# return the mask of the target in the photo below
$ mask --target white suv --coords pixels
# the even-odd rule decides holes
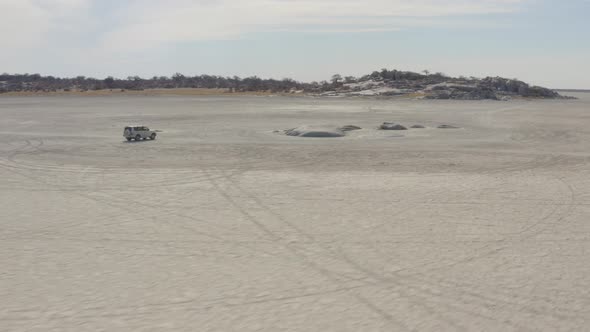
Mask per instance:
[[[123,135],[129,142],[133,139],[136,141],[144,140],[148,139],[155,140],[157,135],[155,131],[150,130],[148,127],[142,126],[125,126]]]

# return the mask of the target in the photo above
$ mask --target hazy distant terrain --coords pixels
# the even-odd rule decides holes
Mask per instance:
[[[541,330],[581,331],[590,329],[590,223],[590,97],[580,92],[579,100],[489,101],[378,100],[353,98],[172,96],[50,97],[3,97],[0,106],[0,331],[196,331],[406,331],[508,331]],[[309,138],[281,135],[282,130],[305,125],[362,127],[339,138]],[[121,134],[126,124],[139,124],[162,130],[156,141],[126,143]],[[399,131],[376,130],[385,121],[426,127]],[[458,129],[438,129],[444,123]]]
[[[590,93],[590,89],[559,89],[555,91],[562,92],[566,92],[583,93]]]

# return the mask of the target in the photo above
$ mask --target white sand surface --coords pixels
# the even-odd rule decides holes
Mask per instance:
[[[0,331],[536,331],[540,330],[579,331],[590,330],[590,94],[579,94],[580,100],[546,101],[477,102],[257,97],[0,97]],[[357,125],[363,127],[340,138],[301,138],[272,133],[301,125]],[[123,127],[130,122],[162,130],[156,141],[129,143],[122,138]],[[398,133],[375,130],[384,121],[427,126]],[[436,129],[445,123],[461,129]]]

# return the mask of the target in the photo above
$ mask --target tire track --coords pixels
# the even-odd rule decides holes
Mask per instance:
[[[364,272],[365,275],[384,283],[393,284],[397,283],[398,287],[400,283],[415,290],[417,289],[404,281],[417,275],[402,276],[396,272],[394,279],[384,278],[380,275],[369,270],[356,263],[343,253],[341,253],[339,258],[344,259],[349,265],[353,266],[356,270]],[[439,268],[447,268],[453,265],[457,265],[478,258],[482,258],[500,251],[504,249],[502,246],[501,248],[492,250],[482,255],[467,258]],[[296,226],[292,225],[291,226],[287,220],[286,224],[295,229],[303,236],[307,238],[311,243],[318,244],[318,242],[311,236],[300,229]],[[248,196],[248,194],[244,195],[256,201],[258,205],[265,208],[265,210],[274,215],[281,220],[283,218],[272,211],[268,207],[264,207],[264,203],[263,203],[253,195]],[[548,219],[553,216],[557,207],[543,218]],[[331,254],[333,253],[330,249],[320,245],[323,249]],[[232,186],[240,189],[237,184],[233,183]],[[425,273],[417,273],[421,276],[425,276]],[[487,319],[495,319],[494,317],[488,316]],[[478,250],[484,249],[489,246],[484,246]],[[524,327],[514,325],[513,327],[523,328]],[[460,307],[455,306],[454,309],[459,309]],[[422,280],[423,284],[427,280]],[[426,295],[436,295],[431,293]],[[423,303],[419,303],[419,305],[423,305]],[[547,314],[547,312],[543,312],[543,314]],[[448,324],[452,323],[447,321]]]
[[[202,236],[238,247],[256,252],[263,252],[268,255],[276,255],[272,252],[262,251],[258,248],[237,243],[237,244],[227,239],[208,232],[203,231],[186,225],[187,224],[171,224],[166,218],[162,218],[163,222],[167,223],[174,228],[179,227],[195,234]],[[81,197],[99,204],[103,204],[121,211],[126,215],[136,214],[137,211],[129,207],[128,202],[121,204],[114,203],[107,200],[102,200],[92,195],[76,190],[75,194],[70,191],[60,188],[56,191],[74,197]],[[50,183],[49,183],[39,177],[36,177],[29,174],[24,174],[11,168],[4,168],[0,163],[0,167],[11,173],[28,179],[36,183],[51,187],[55,185]],[[202,224],[206,224],[213,227],[219,227],[219,225],[208,223],[207,221],[190,216],[176,213],[168,213],[168,215],[173,215],[183,219]],[[149,209],[154,209],[154,207],[140,202],[134,202],[138,205],[142,206],[142,210]],[[75,225],[70,224],[69,227],[75,227]],[[117,222],[116,224],[121,224],[121,222]],[[128,222],[134,222],[132,220]],[[53,226],[48,226],[49,228]]]
[[[314,236],[304,231],[300,228],[287,220],[280,215],[273,211],[255,196],[247,192],[231,179],[228,179],[232,186],[243,193],[252,200],[260,207],[269,214],[274,216],[278,220],[286,226],[296,231],[302,237],[307,239],[308,243],[318,247],[334,259],[342,263],[346,263],[355,270],[362,273],[367,277],[382,282],[383,278],[376,278],[377,274],[369,274],[366,270],[355,264],[346,256],[343,253],[327,247],[319,241],[316,240]],[[427,311],[431,315],[439,317],[440,321],[444,322],[456,330],[468,330],[457,322],[451,321],[442,316],[432,307],[426,304],[423,298],[416,299],[417,296],[410,295],[401,289],[396,290],[407,301],[413,305],[421,307]],[[391,322],[394,318],[381,308],[374,303],[368,298],[358,293],[354,295],[358,302],[363,304],[386,320]],[[398,320],[396,320],[397,325],[404,326],[404,324]],[[338,277],[343,275],[339,274],[333,282],[338,282]],[[276,241],[283,241],[283,239],[275,237]],[[368,284],[377,285],[375,282]],[[318,264],[312,263],[316,266]]]
[[[337,285],[341,285],[340,276],[329,270],[322,267],[309,258],[306,254],[287,244],[283,243],[282,238],[278,236],[269,228],[263,223],[259,221],[239,204],[226,192],[212,178],[211,182],[215,187],[217,192],[248,220],[271,239],[279,246],[293,254],[298,260],[312,268]],[[352,291],[347,291],[351,295],[360,303],[389,323],[405,330],[410,330],[408,326],[401,321],[397,320],[359,293]],[[309,238],[309,235],[304,236]],[[232,180],[229,180],[234,184]]]

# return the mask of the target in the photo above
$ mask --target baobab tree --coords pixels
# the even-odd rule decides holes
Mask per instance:
[[[333,84],[336,84],[340,82],[341,80],[342,82],[342,76],[340,74],[336,74],[332,76],[331,80]]]

